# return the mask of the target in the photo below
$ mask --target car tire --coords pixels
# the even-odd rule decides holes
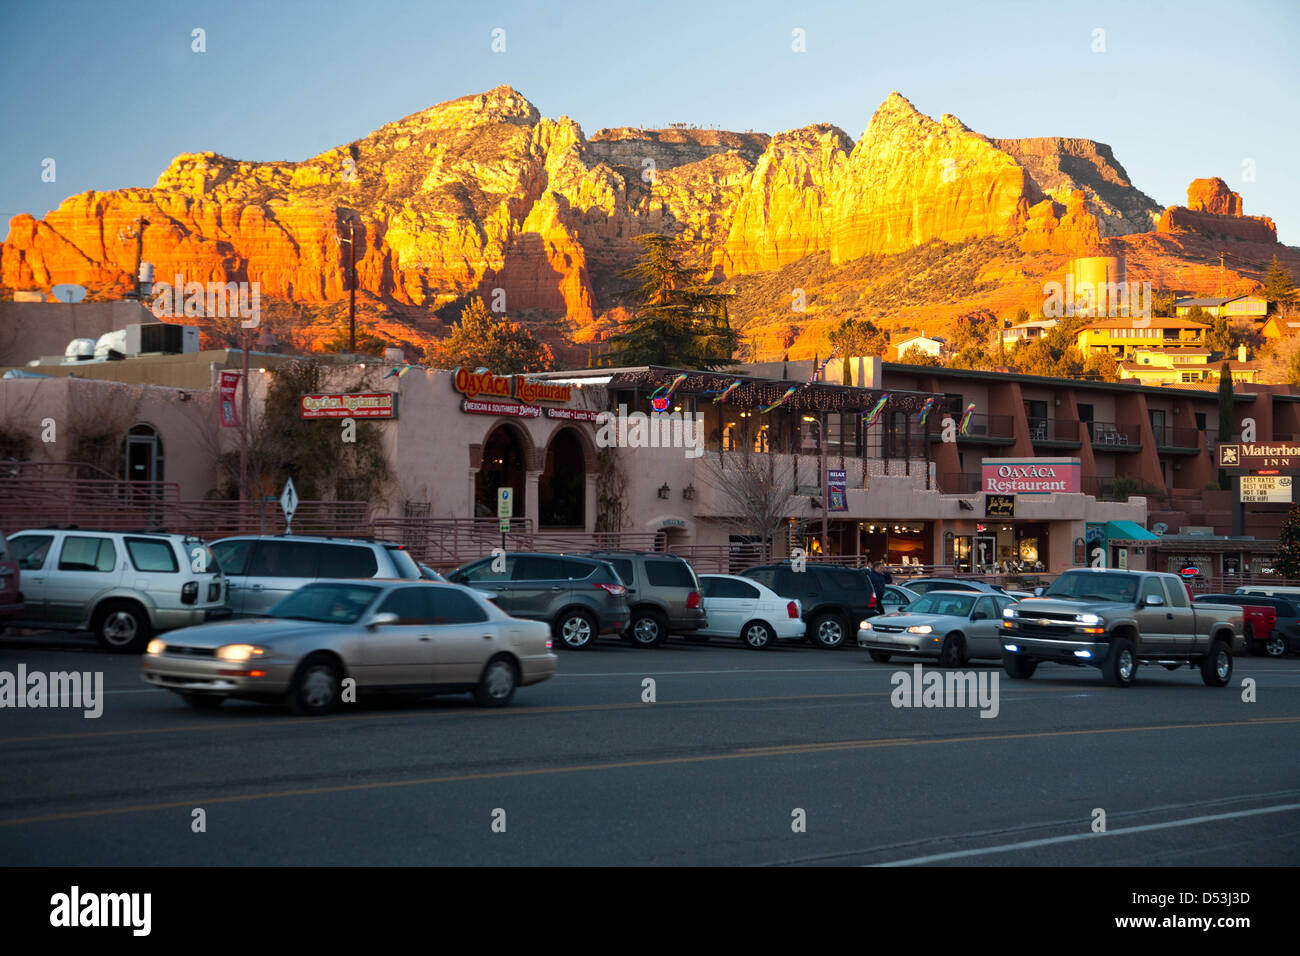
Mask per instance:
[[[1215,639],[1211,643],[1208,653],[1200,660],[1200,668],[1203,681],[1207,686],[1218,687],[1226,686],[1231,679],[1233,667],[1231,651],[1225,642]]]
[[[644,648],[660,647],[668,640],[668,621],[660,611],[652,610],[634,611],[629,626],[629,632],[635,645]]]
[[[588,650],[594,643],[598,633],[596,620],[589,612],[578,610],[564,612],[557,620],[553,628],[556,646],[569,650]]]
[[[746,624],[740,634],[740,640],[745,647],[752,650],[761,650],[769,648],[775,642],[775,637],[769,625],[762,621],[755,620]]]
[[[291,682],[285,703],[290,712],[299,716],[320,716],[330,713],[338,705],[341,696],[342,674],[339,664],[329,656],[314,656],[308,658],[299,665]]]
[[[1112,641],[1102,665],[1102,674],[1107,684],[1117,687],[1127,687],[1132,685],[1136,675],[1138,664],[1133,642],[1126,638],[1119,638]]]
[[[824,649],[836,649],[842,646],[845,642],[848,629],[844,620],[840,615],[833,613],[824,613],[816,616],[809,626],[809,632],[816,647]]]
[[[225,702],[226,698],[222,696],[184,692],[180,692],[179,696],[190,706],[199,710],[214,710],[218,708]]]
[[[869,651],[869,655],[872,660],[878,663],[887,663],[891,660],[892,656],[890,653],[875,651]]]
[[[1038,665],[1036,660],[1017,654],[1003,653],[1003,668],[1009,678],[1019,680],[1027,680],[1032,678]]]
[[[475,703],[482,707],[502,707],[507,705],[513,697],[518,685],[518,673],[514,664],[508,657],[498,656],[489,661],[485,668],[481,678],[473,693]]]
[[[1264,646],[1265,654],[1270,657],[1282,657],[1286,655],[1287,651],[1286,640],[1284,636],[1274,630],[1270,635]]]
[[[148,614],[138,602],[123,600],[107,601],[96,609],[91,628],[98,643],[111,653],[140,654],[144,652],[153,634]]]
[[[961,667],[966,661],[964,638],[961,634],[955,633],[946,636],[941,646],[937,662],[940,667]]]

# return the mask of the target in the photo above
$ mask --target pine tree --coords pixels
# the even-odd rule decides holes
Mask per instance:
[[[1232,441],[1235,423],[1233,386],[1229,364],[1225,360],[1220,369],[1220,378],[1218,396],[1219,411],[1218,420],[1218,442],[1223,443]],[[1219,470],[1219,483],[1221,489],[1230,489],[1231,485],[1226,472]]]
[[[1285,578],[1290,579],[1300,578],[1300,505],[1293,504],[1283,522],[1279,536],[1276,570]]]
[[[1268,300],[1277,304],[1279,311],[1296,302],[1297,290],[1291,273],[1280,265],[1275,254],[1264,278],[1263,294]]]

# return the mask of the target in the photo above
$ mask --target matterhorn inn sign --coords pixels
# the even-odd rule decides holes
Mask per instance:
[[[1079,458],[1035,458],[1025,459],[999,458],[982,460],[981,489],[984,493],[1005,494],[1032,494],[1079,493],[1081,489],[1081,467]]]

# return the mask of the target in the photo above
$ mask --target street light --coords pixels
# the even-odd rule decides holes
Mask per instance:
[[[817,440],[819,448],[820,462],[820,476],[822,495],[822,513],[821,548],[823,556],[829,554],[828,543],[829,483],[827,479],[827,452],[821,420],[819,416],[804,415],[802,421],[817,425]]]

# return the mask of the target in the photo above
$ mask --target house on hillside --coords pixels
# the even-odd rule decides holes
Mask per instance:
[[[1200,308],[1205,314],[1216,317],[1222,315],[1230,318],[1243,317],[1258,321],[1264,320],[1268,313],[1268,300],[1261,296],[1253,295],[1240,295],[1236,296],[1207,298],[1184,298],[1176,299],[1174,305],[1176,317],[1185,317],[1195,308]]]
[[[939,359],[948,352],[947,341],[941,337],[931,337],[921,334],[907,337],[896,343],[891,343],[891,348],[895,349],[895,356],[899,358],[911,348],[916,348],[926,354]]]
[[[1059,320],[1053,319],[1042,319],[1029,321],[1006,327],[1001,334],[1004,349],[1010,349],[1020,342],[1033,342],[1039,340],[1049,331],[1057,326]]]
[[[1091,323],[1080,329],[1077,336],[1077,347],[1084,352],[1108,352],[1118,359],[1130,360],[1138,348],[1204,347],[1207,325],[1184,319],[1153,317],[1131,317]]]
[[[1286,318],[1275,313],[1265,321],[1261,329],[1263,336],[1267,339],[1275,339],[1282,338],[1300,331],[1300,319],[1294,318]]]

